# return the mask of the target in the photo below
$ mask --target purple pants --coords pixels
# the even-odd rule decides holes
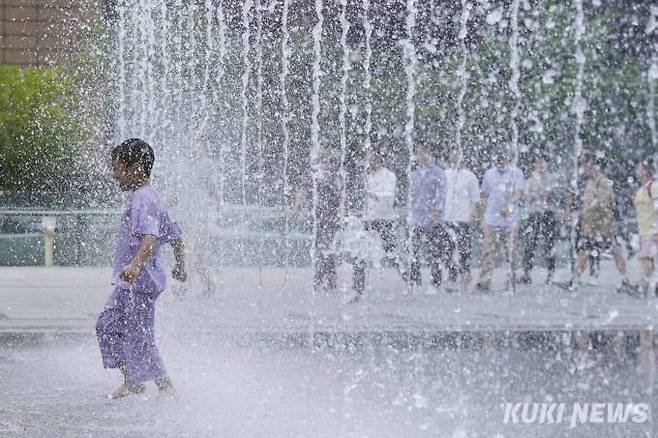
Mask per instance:
[[[125,367],[130,382],[134,384],[156,379],[164,376],[165,372],[163,364],[155,344],[154,331],[154,318],[155,302],[160,292],[132,290],[124,287],[116,287],[108,299],[106,305],[97,318],[96,330],[104,367],[111,368]]]

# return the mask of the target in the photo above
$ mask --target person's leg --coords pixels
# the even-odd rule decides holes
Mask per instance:
[[[117,399],[125,397],[130,395],[143,393],[146,389],[145,385],[140,383],[136,384],[130,382],[126,368],[122,363],[118,368],[121,372],[124,379],[123,384],[113,392],[110,396],[111,399]]]
[[[617,268],[619,272],[623,277],[627,276],[626,262],[622,247],[615,241],[613,241],[613,257]]]
[[[340,204],[340,191],[338,191],[334,188],[331,192],[332,197],[329,203],[330,204],[328,221],[329,225],[328,230],[328,255],[329,261],[328,265],[327,284],[329,290],[333,291],[337,289],[337,269],[338,259],[336,251],[336,237],[340,229],[339,217]]]
[[[377,232],[382,241],[382,247],[387,257],[394,260],[395,243],[393,231],[393,225],[391,221],[377,220],[368,223],[366,230],[371,231],[371,230]]]
[[[517,264],[515,243],[516,245],[515,236],[517,229],[514,227],[498,228],[495,240],[504,248],[505,256],[509,269],[508,277],[510,285],[516,284],[516,274]]]
[[[336,268],[335,255],[332,247],[334,233],[333,224],[324,220],[320,220],[317,227],[315,249],[316,247],[315,260],[314,285],[317,288],[335,289],[337,281],[336,280],[337,275]]]
[[[588,240],[588,246],[590,246],[589,251],[588,259],[589,265],[589,272],[591,278],[592,276],[591,282],[595,284],[598,277],[598,263],[600,254],[597,250],[593,250],[593,244],[594,240],[593,236],[588,236],[586,240],[583,236],[583,241]]]
[[[323,224],[318,220],[316,227],[314,247],[314,288],[318,289],[322,287],[324,282],[326,268],[325,267],[324,246],[323,241],[324,239]]]
[[[591,251],[585,249],[577,251],[576,259],[573,276],[573,282],[576,286],[580,284],[581,280],[583,274],[587,268],[588,262],[590,259]]]
[[[423,228],[419,227],[414,227],[412,237],[412,258],[410,268],[410,284],[421,286],[420,256],[421,258],[421,248],[425,239],[425,234]]]
[[[640,276],[639,285],[642,291],[648,291],[650,279],[653,274],[654,268],[653,258],[644,257],[640,257]]]
[[[397,234],[396,236],[398,223],[393,220],[378,221],[382,225],[379,232],[383,243],[383,248],[392,267],[396,268],[401,277],[405,280],[407,275],[406,270],[406,264],[402,259],[398,249]]]
[[[640,236],[639,241],[638,259],[640,264],[639,289],[644,293],[648,292],[654,269],[654,240],[653,236]]]
[[[335,291],[337,288],[337,258],[333,248],[327,257],[327,261],[326,286],[329,291]]]
[[[595,248],[590,252],[589,258],[590,266],[590,277],[591,275],[590,284],[598,284],[598,280],[600,269],[601,251]]]
[[[592,252],[594,248],[595,237],[585,234],[581,228],[577,234],[577,238],[575,244],[575,249],[576,253],[573,266],[572,274],[572,278],[570,282],[570,289],[575,290],[580,286],[582,275],[587,268],[591,260]]]
[[[516,281],[516,272],[519,268],[519,259],[518,248],[517,246],[519,237],[518,236],[519,231],[517,225],[511,227],[508,231],[509,232],[508,239],[508,250],[509,254],[512,278],[513,281]]]
[[[362,295],[365,289],[365,285],[366,275],[365,275],[367,264],[366,260],[358,258],[354,261],[353,267],[352,282],[352,286],[357,295],[353,301],[357,301]],[[366,221],[363,224],[365,230],[368,231],[375,228],[374,224]]]
[[[658,235],[652,235],[651,238],[651,249],[652,269],[652,273],[649,278],[648,284],[649,286],[648,290],[649,296],[653,297],[655,296],[658,283],[658,273],[656,269],[657,260],[658,254]]]
[[[115,288],[97,319],[96,326],[96,332],[104,368],[119,368],[125,361],[123,344],[124,340],[127,336],[126,329],[125,301],[127,292],[119,288]]]
[[[443,223],[438,237],[441,262],[444,264],[448,271],[449,287],[454,288],[460,271],[460,265],[459,261],[460,257],[460,228],[458,223]]]
[[[473,245],[471,241],[471,225],[466,223],[459,223],[455,229],[457,236],[457,251],[459,254],[459,269],[462,274],[467,272],[471,269],[470,265],[471,253]]]
[[[175,396],[174,386],[169,376],[163,376],[163,377],[155,379],[154,382],[161,393],[165,393],[166,392],[171,393],[173,392]]]
[[[427,254],[429,255],[430,275],[432,280],[432,284],[436,287],[441,286],[442,275],[441,274],[441,263],[446,261],[443,252],[443,245],[441,241],[442,231],[441,225],[435,225],[427,229],[427,244],[428,250]]]
[[[454,280],[456,280],[457,269],[453,262],[454,247],[454,242],[443,224],[437,224],[431,228],[431,246],[432,250],[430,253],[432,257],[431,265],[432,281],[435,286],[440,286],[442,279],[441,269],[442,265],[451,272],[455,276]]]
[[[126,311],[126,323],[128,335],[124,343],[126,372],[131,383],[141,383],[151,380],[160,379],[166,377],[166,372],[156,344],[154,331],[155,325],[155,304],[159,291],[136,291],[132,290],[130,304]]]
[[[326,184],[318,184],[317,189],[317,203],[315,206],[315,254],[314,287],[317,289],[332,289],[332,283],[335,283],[335,263],[332,256],[332,247],[336,224],[334,217],[336,212],[332,212],[333,206],[333,194],[330,186]]]
[[[540,231],[541,223],[541,213],[530,213],[527,224],[524,231],[525,241],[524,256],[523,260],[524,274],[523,281],[530,283],[530,274],[533,268],[535,252]]]
[[[547,283],[552,280],[556,267],[555,243],[556,235],[556,224],[555,213],[552,211],[548,211],[543,214],[542,228],[542,232],[544,239],[548,275],[547,273]]]
[[[495,242],[495,231],[493,227],[485,224],[483,227],[483,254],[481,259],[479,280],[478,284],[482,287],[487,288],[490,286],[493,271],[495,263],[495,255],[497,242]]]
[[[353,276],[352,280],[353,284],[353,288],[359,297],[362,295],[365,289],[365,278],[366,262],[363,260],[358,260],[354,262],[353,271]]]
[[[608,239],[612,246],[613,257],[617,268],[622,277],[620,284],[617,289],[617,293],[618,292],[632,293],[632,288],[630,282],[628,278],[626,262],[625,256],[621,245],[618,238],[614,237]]]
[[[459,232],[458,236],[459,248],[459,265],[464,283],[468,284],[471,280],[471,254],[473,250],[473,227],[471,224],[461,223],[458,228]]]
[[[143,382],[166,376],[154,339],[154,302],[158,292],[148,293],[136,293],[130,290],[116,287],[98,318],[96,327],[104,368],[119,368],[124,378],[124,384],[112,393],[111,397],[116,399],[132,394],[144,392]]]

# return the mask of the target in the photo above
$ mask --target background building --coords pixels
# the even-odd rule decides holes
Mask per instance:
[[[77,37],[81,31],[89,30],[89,24],[103,16],[106,2],[91,0],[0,0],[0,63],[25,66],[42,65],[47,65],[67,57],[75,52]]]

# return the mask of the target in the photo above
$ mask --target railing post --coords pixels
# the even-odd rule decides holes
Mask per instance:
[[[56,218],[52,216],[42,216],[42,228],[44,240],[44,259],[46,267],[52,267],[54,264],[54,239],[56,227]]]

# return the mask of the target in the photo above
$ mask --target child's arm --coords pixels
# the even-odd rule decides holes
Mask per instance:
[[[132,283],[138,276],[145,262],[152,254],[155,248],[157,241],[157,237],[153,235],[144,234],[139,249],[131,262],[125,266],[120,274],[120,278],[128,283]]]
[[[184,244],[182,239],[178,238],[171,241],[170,243],[173,249],[175,258],[175,265],[172,271],[172,277],[177,280],[181,281],[185,281],[186,277],[184,255]]]

